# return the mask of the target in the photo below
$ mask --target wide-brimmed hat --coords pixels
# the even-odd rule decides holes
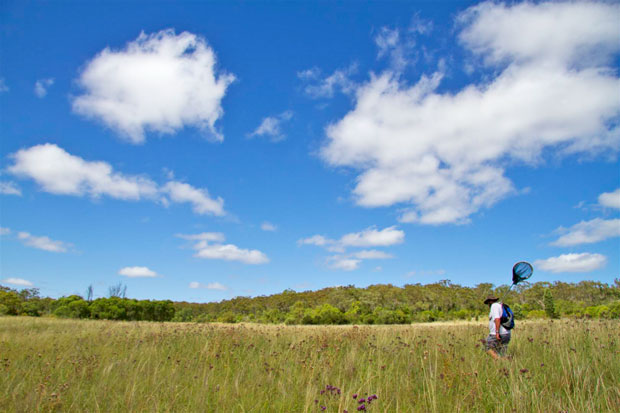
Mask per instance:
[[[484,304],[487,304],[495,302],[499,300],[500,299],[492,295],[490,295],[485,299]]]

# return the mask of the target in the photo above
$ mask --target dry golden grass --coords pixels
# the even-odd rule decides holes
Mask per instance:
[[[509,349],[510,359],[495,362],[484,353],[480,341],[487,334],[484,323],[451,323],[396,326],[292,326],[114,322],[5,317],[0,319],[0,411],[13,412],[319,412],[323,405],[328,412],[357,411],[359,399],[375,393],[378,398],[365,406],[369,412],[469,412],[473,411],[620,412],[620,321],[557,321],[519,322]]]

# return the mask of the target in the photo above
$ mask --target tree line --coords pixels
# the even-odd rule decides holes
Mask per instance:
[[[505,296],[504,302],[510,305],[518,319],[571,317],[620,319],[620,278],[611,285],[595,281],[583,281],[578,283],[550,282],[523,283],[508,292],[508,286],[495,287],[487,282],[471,287],[462,286],[445,280],[430,284],[408,284],[401,287],[385,284],[372,285],[365,288],[350,286],[324,288],[320,290],[299,292],[288,290],[270,296],[240,297],[218,302],[198,303],[131,299],[126,297],[126,289],[119,285],[110,287],[108,297],[93,299],[90,286],[85,297],[74,295],[58,298],[40,297],[38,289],[24,289],[20,291],[0,285],[0,315],[52,316],[65,318],[197,322],[224,322],[229,323],[246,322],[300,324],[402,324],[448,320],[486,319],[488,307],[482,303],[487,295]]]

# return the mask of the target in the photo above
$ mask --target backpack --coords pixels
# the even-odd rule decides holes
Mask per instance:
[[[500,323],[505,329],[509,330],[513,329],[515,324],[514,321],[514,316],[513,312],[507,304],[501,303],[502,307],[502,315],[500,319]]]

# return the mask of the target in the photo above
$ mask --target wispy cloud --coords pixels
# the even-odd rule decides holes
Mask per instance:
[[[19,278],[7,278],[2,280],[3,283],[19,286],[24,287],[31,287],[35,284],[27,280]]]
[[[593,253],[572,253],[570,254],[564,254],[556,257],[552,257],[542,260],[538,260],[534,262],[534,267],[539,268],[544,271],[548,271],[554,273],[579,272],[590,272],[602,268],[606,265],[607,259],[604,255]]]
[[[40,79],[35,82],[34,91],[35,95],[40,98],[44,98],[47,94],[48,90],[54,83],[54,79],[52,78],[48,78],[44,79]]]
[[[68,251],[71,246],[72,245],[61,241],[53,240],[46,236],[35,236],[27,232],[17,232],[17,238],[26,246],[47,251],[52,252],[56,252],[63,253]]]
[[[337,251],[342,250],[347,247],[358,247],[389,246],[404,243],[405,232],[393,226],[379,230],[375,227],[370,227],[359,232],[345,234],[338,240],[330,239],[321,235],[316,235],[298,240],[298,245],[313,245],[325,247],[329,250]]]
[[[261,230],[269,232],[273,232],[277,231],[277,226],[269,222],[266,221],[261,224]]]
[[[293,118],[293,111],[286,111],[278,115],[264,118],[260,124],[252,133],[248,134],[248,137],[268,137],[273,142],[279,142],[286,139],[286,135],[282,132],[281,128],[282,124]]]
[[[599,242],[606,239],[620,236],[620,219],[612,219],[606,220],[597,218],[589,221],[583,221],[574,225],[569,228],[557,228],[556,233],[562,234],[557,240],[551,243],[551,245],[560,246],[570,246],[593,243]]]
[[[224,291],[228,290],[228,287],[218,282],[214,282],[206,284],[204,284],[194,281],[195,282],[190,282],[189,287],[189,288],[196,289],[204,289],[217,290]]]
[[[130,266],[128,267],[124,267],[119,270],[117,274],[131,278],[149,278],[156,277],[159,275],[154,271],[147,267],[141,266]]]
[[[343,69],[338,69],[331,74],[321,78],[321,72],[318,68],[314,68],[302,71],[297,74],[299,79],[306,83],[304,90],[305,94],[310,97],[315,99],[322,98],[332,98],[337,91],[347,94],[352,94],[357,85],[351,78],[358,70],[357,64],[352,64],[348,67]]]
[[[20,196],[23,194],[22,193],[19,187],[13,182],[0,182],[0,192],[1,194],[10,195],[15,195]]]
[[[375,247],[384,247],[403,243],[405,234],[404,231],[397,229],[393,226],[380,230],[375,227],[370,227],[364,230],[357,232],[345,234],[340,239],[336,240],[328,238],[322,235],[316,235],[298,240],[297,244],[300,246],[305,245],[315,245],[326,249],[327,251],[340,253],[326,258],[325,262],[328,268],[339,270],[351,271],[357,269],[363,260],[382,259],[391,259],[394,255],[378,250],[363,250],[350,253],[346,253],[346,248]]]

